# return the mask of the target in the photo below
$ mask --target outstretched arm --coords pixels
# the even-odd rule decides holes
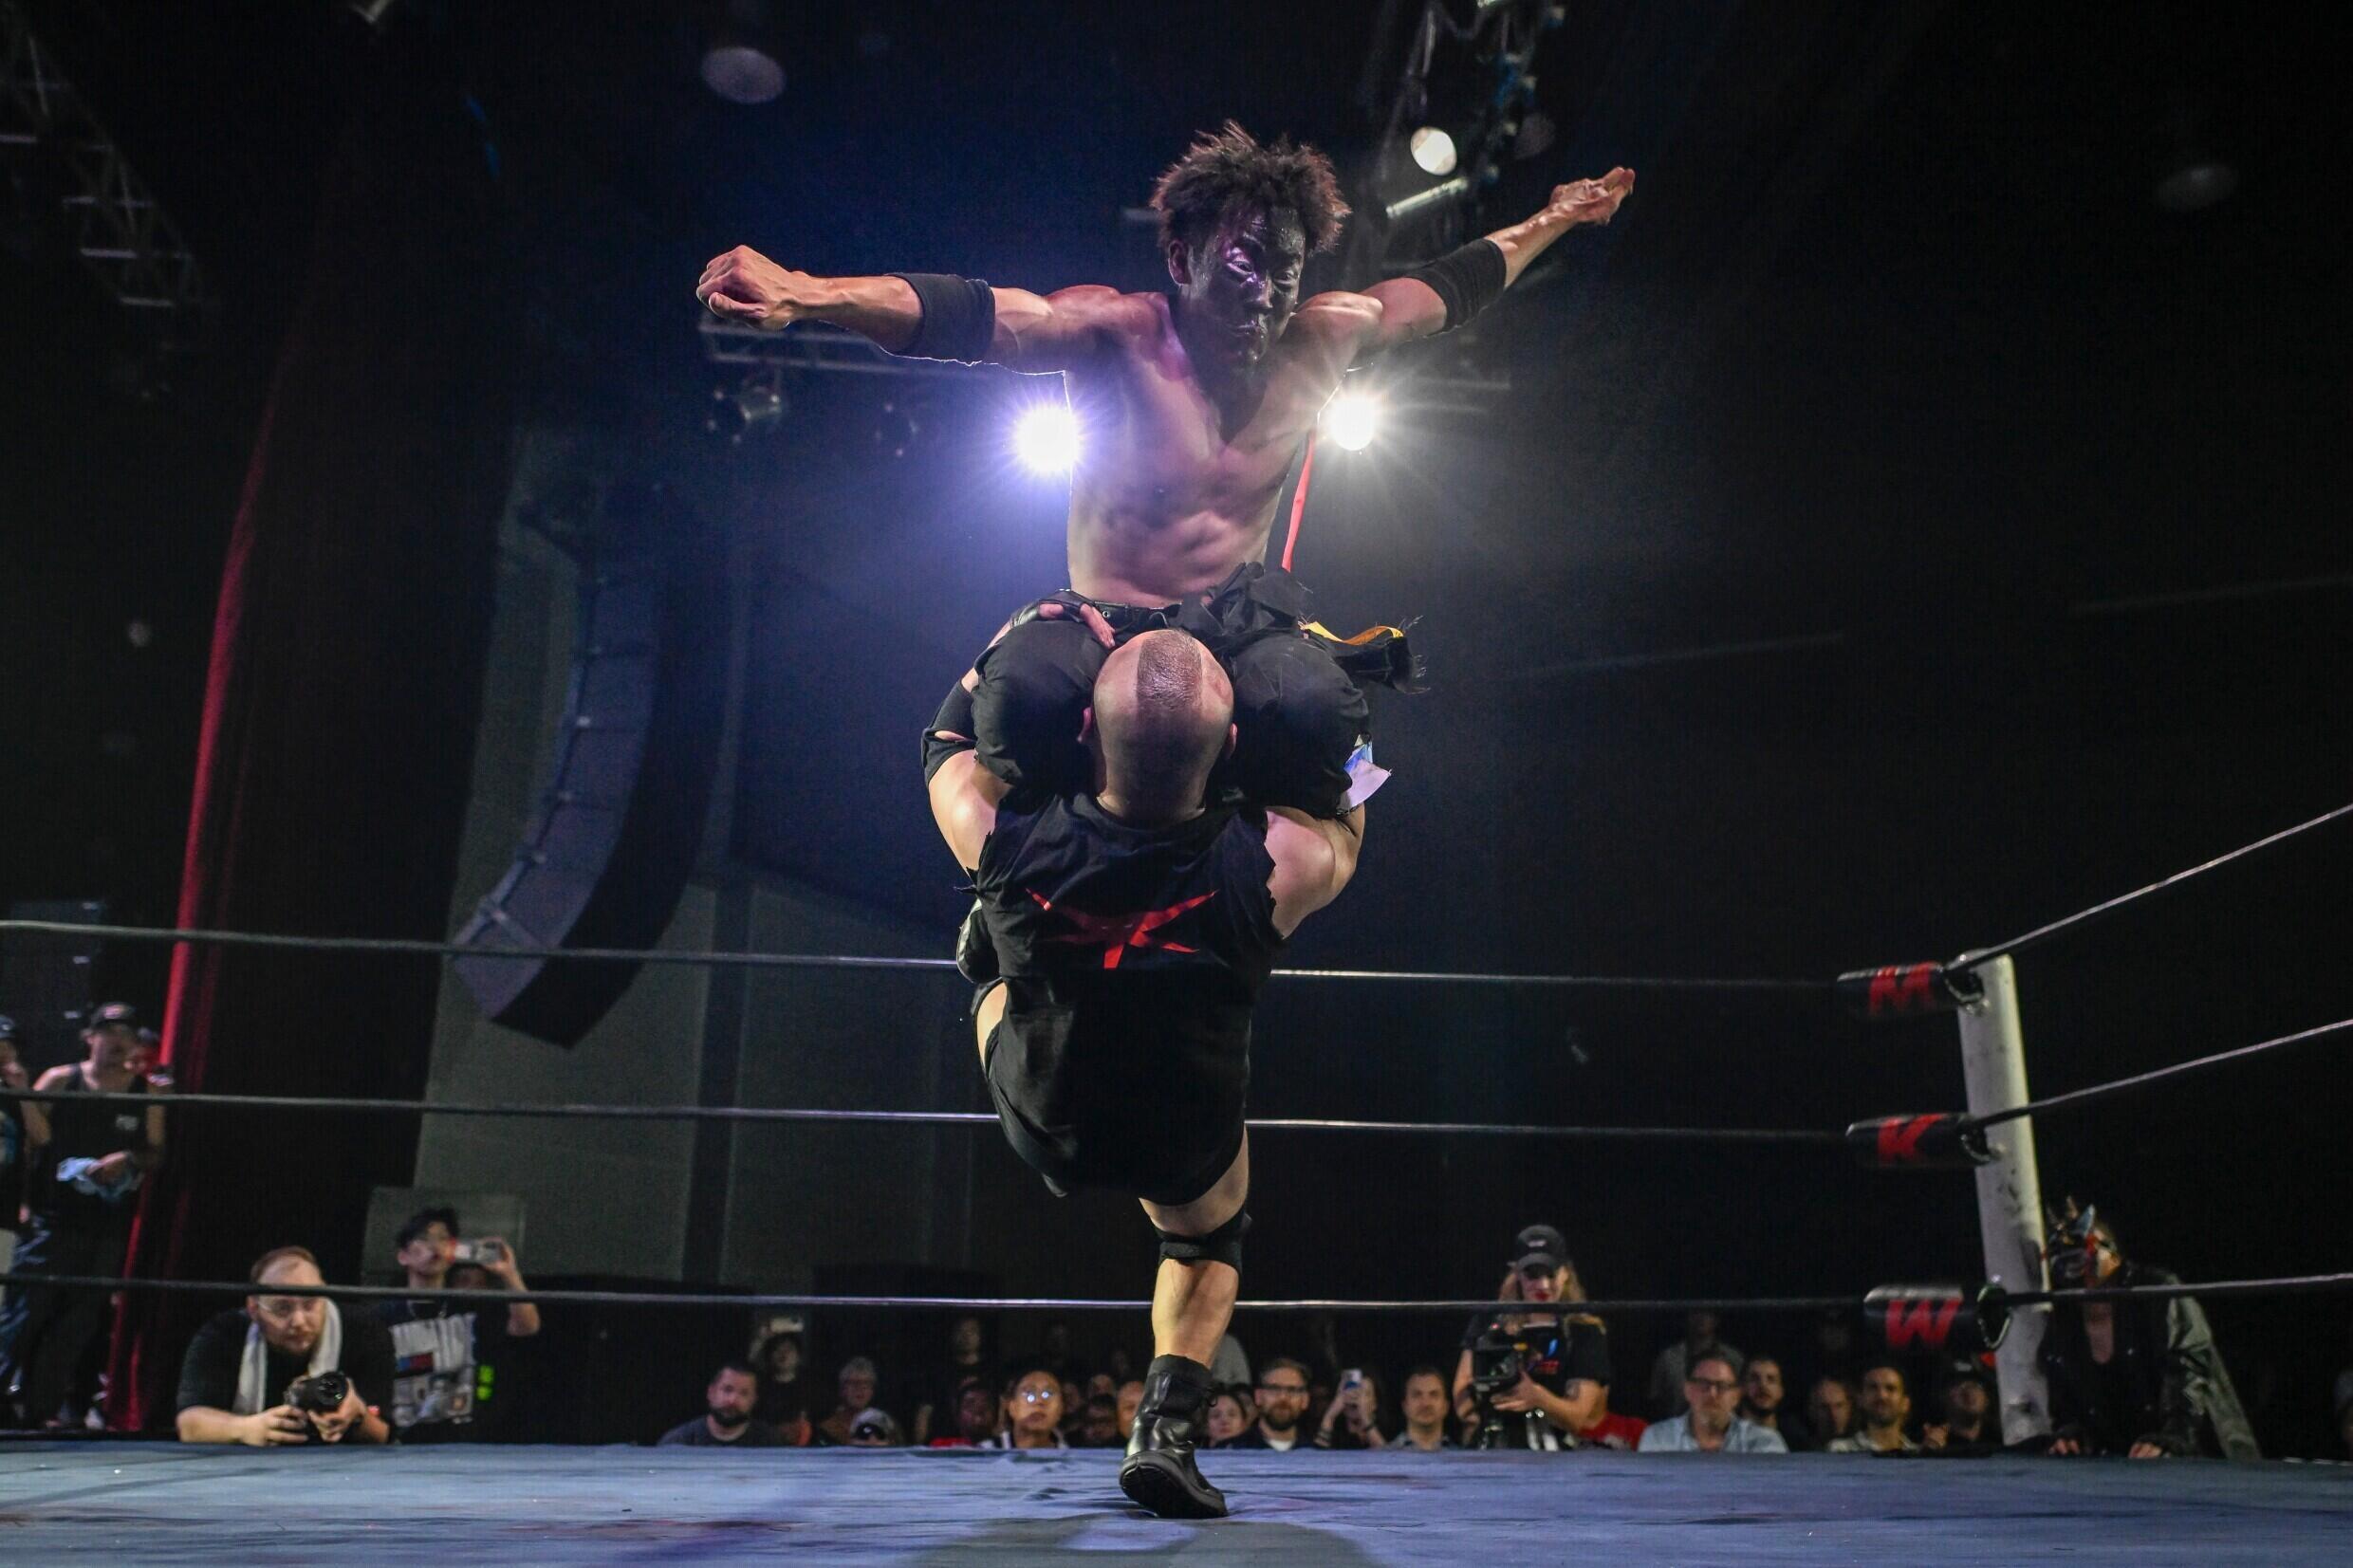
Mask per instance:
[[[750,248],[739,246],[706,265],[695,296],[719,319],[774,331],[803,320],[827,323],[863,335],[890,353],[903,353],[915,344],[924,311],[915,287],[900,276],[824,278],[788,268]],[[990,288],[995,321],[984,360],[1022,371],[1044,373],[1067,369],[1092,357],[1117,334],[1144,328],[1151,303],[1102,286],[1080,286],[1043,295],[1017,288]]]
[[[1320,312],[1350,360],[1431,336],[1461,323],[1450,321],[1447,302],[1436,288],[1418,277],[1410,275],[1382,281],[1360,292],[1321,295],[1301,306],[1302,319]],[[1483,236],[1502,253],[1504,287],[1516,282],[1529,264],[1562,235],[1577,226],[1607,224],[1634,187],[1635,173],[1621,166],[1600,179],[1576,181],[1557,187],[1544,209],[1524,221]]]

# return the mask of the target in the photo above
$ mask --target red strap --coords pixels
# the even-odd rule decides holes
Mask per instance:
[[[1295,492],[1285,547],[1281,559],[1281,568],[1287,572],[1292,569],[1293,555],[1308,493],[1315,452],[1315,433],[1311,430],[1306,439],[1306,454]]]

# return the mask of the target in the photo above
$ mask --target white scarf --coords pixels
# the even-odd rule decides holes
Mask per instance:
[[[268,1390],[268,1346],[258,1324],[249,1323],[240,1367],[232,1414],[253,1414],[277,1404],[284,1392]],[[315,1375],[339,1367],[342,1337],[340,1311],[335,1301],[327,1301],[321,1333],[306,1370],[306,1375]]]

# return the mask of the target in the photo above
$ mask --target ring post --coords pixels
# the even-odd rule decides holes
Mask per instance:
[[[2030,1116],[2001,1125],[1990,1132],[1992,1160],[1974,1171],[1986,1278],[2010,1292],[2041,1290],[2045,1285],[2043,1210]],[[1973,1116],[2026,1104],[2029,1095],[2013,964],[2005,955],[1975,967],[1981,994],[1957,1011],[1968,1107]],[[1995,1353],[2003,1438],[2007,1444],[2048,1433],[2048,1389],[2037,1356],[2051,1309],[2041,1305],[2018,1309],[2010,1332]]]

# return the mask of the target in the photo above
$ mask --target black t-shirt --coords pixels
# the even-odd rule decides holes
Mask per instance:
[[[44,1092],[50,1137],[34,1161],[27,1197],[32,1210],[84,1231],[129,1227],[141,1183],[136,1180],[112,1188],[99,1188],[80,1173],[82,1165],[120,1152],[138,1152],[148,1147],[146,1114],[142,1107],[90,1101],[86,1070],[77,1063],[69,1085]],[[146,1079],[134,1076],[121,1093],[145,1095],[150,1092]]]
[[[233,1411],[250,1320],[242,1310],[232,1309],[213,1316],[198,1330],[184,1355],[175,1411],[199,1407]],[[393,1401],[393,1348],[391,1336],[380,1319],[368,1311],[355,1309],[343,1314],[343,1342],[336,1369],[345,1373],[363,1402],[389,1416]],[[287,1388],[308,1371],[308,1359],[265,1345],[267,1364],[262,1393],[264,1410],[283,1402]]]
[[[1519,1345],[1528,1377],[1555,1395],[1564,1395],[1570,1381],[1584,1380],[1608,1386],[1612,1374],[1605,1331],[1597,1319],[1572,1317],[1563,1319],[1529,1319],[1511,1336]],[[1542,1412],[1501,1412],[1506,1432],[1505,1447],[1550,1450],[1574,1446]],[[1463,1337],[1463,1348],[1470,1351],[1497,1320],[1491,1316],[1473,1318]]]
[[[706,1417],[696,1417],[664,1433],[658,1441],[657,1446],[677,1446],[729,1448],[760,1448],[784,1446],[782,1437],[774,1428],[756,1418],[748,1423],[736,1439],[724,1442],[711,1434]]]
[[[782,1381],[762,1377],[754,1419],[775,1426],[796,1424],[806,1412],[806,1396],[803,1380]]]
[[[491,1435],[491,1424],[506,1407],[499,1399],[498,1376],[501,1367],[510,1359],[506,1307],[449,1310],[440,1304],[399,1301],[383,1303],[382,1321],[389,1331],[394,1354],[393,1396],[384,1413],[404,1443],[483,1441]]]

